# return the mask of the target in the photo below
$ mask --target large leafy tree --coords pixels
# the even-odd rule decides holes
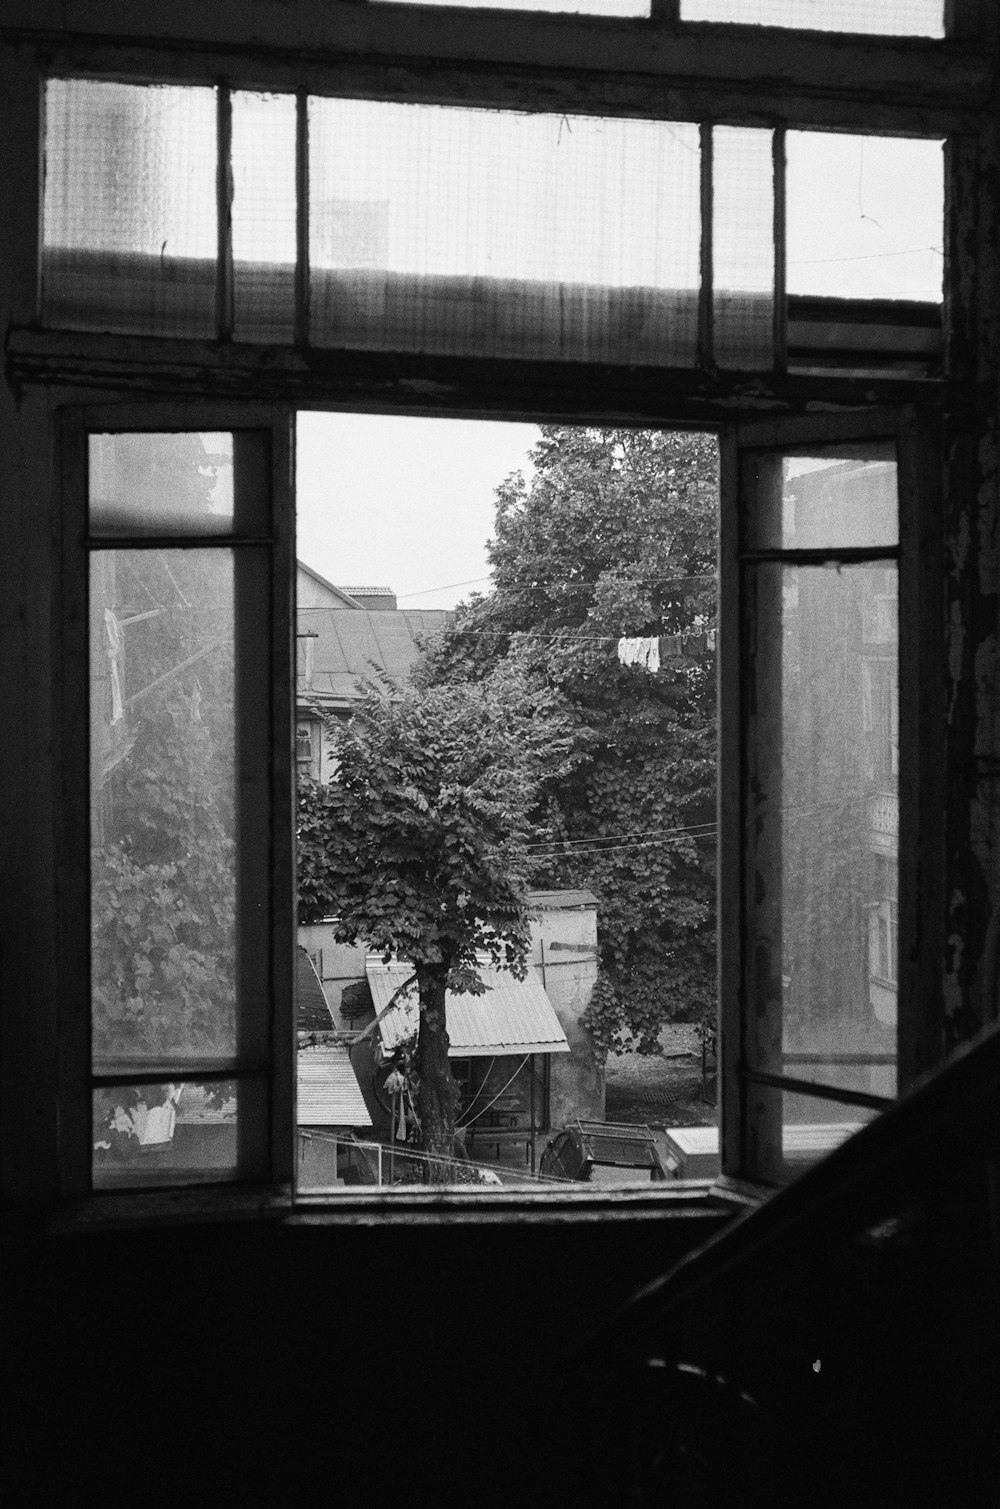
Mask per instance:
[[[446,1160],[453,1155],[458,1092],[449,1070],[445,991],[481,993],[480,957],[523,978],[530,940],[527,893],[536,829],[533,819],[544,779],[566,766],[570,735],[558,695],[506,664],[474,684],[457,683],[424,689],[368,684],[349,723],[334,726],[338,773],[329,785],[305,784],[299,796],[300,921],[334,915],[338,941],[364,943],[387,958],[395,956],[412,965],[420,1006],[415,1060],[418,1114],[423,1150]],[[445,1176],[448,1164],[432,1164],[431,1179]]]
[[[490,546],[494,590],[461,606],[455,627],[430,656],[423,677],[429,686],[489,677],[500,661],[559,694],[573,713],[573,758],[540,789],[530,875],[533,885],[589,886],[599,897],[600,974],[590,1014],[598,1042],[615,1049],[628,1041],[653,1052],[664,1022],[709,1019],[715,999],[715,667],[705,639],[716,623],[717,466],[714,440],[698,434],[551,426],[543,429],[529,481],[517,473],[498,489],[495,534]],[[674,636],[677,651],[657,673],[618,661],[619,636]]]

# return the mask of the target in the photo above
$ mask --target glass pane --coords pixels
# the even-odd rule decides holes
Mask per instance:
[[[236,747],[234,715],[234,564],[232,550],[118,550],[92,553],[90,573],[92,996],[94,1062],[126,1064],[228,1059],[237,1052],[236,977]]]
[[[747,1118],[747,1151],[753,1176],[785,1184],[828,1154],[879,1114],[872,1109],[813,1096],[750,1085],[748,1089]]]
[[[420,0],[420,3],[444,6],[461,6],[465,8],[499,10],[516,10],[553,13],[575,13],[599,16],[645,17],[649,15],[650,7],[649,0]]]
[[[624,362],[692,363],[696,352],[700,225],[698,129],[693,125],[327,99],[310,100],[310,254],[313,339],[324,344],[467,354]]]
[[[895,443],[887,441],[840,446],[806,447],[781,452],[750,452],[743,459],[744,545],[748,550],[841,549],[856,547],[893,547],[898,541],[898,499]]]
[[[943,0],[681,0],[681,20],[733,22],[864,34],[941,37],[945,36]]]
[[[179,1081],[140,1085],[103,1086],[93,1092],[93,1184],[98,1190],[227,1181],[260,1175],[265,1168],[266,1087],[262,1081]]]
[[[43,316],[48,323],[66,328],[165,335],[211,335],[215,325],[215,267],[217,247],[215,90],[55,79],[46,84],[44,232],[42,266]]]
[[[856,299],[921,301],[937,304],[942,300],[944,188],[943,145],[942,141],[795,131],[787,133],[787,288],[789,294]]]
[[[107,433],[89,435],[89,528],[92,535],[220,534],[232,532],[234,517],[233,435],[215,432],[191,433]]]
[[[271,95],[238,91],[232,95],[232,154],[233,176],[232,228],[234,267],[234,334],[238,340],[290,342],[294,334],[296,239],[296,104],[294,95]]]
[[[760,130],[722,127],[713,129],[713,262],[714,356],[719,367],[739,369],[769,368],[773,363],[774,255],[772,132]]]
[[[897,977],[896,900],[898,805],[897,570],[888,564],[801,568],[769,561],[750,568],[748,584],[754,636],[751,653],[753,714],[750,736],[748,836],[752,1007],[748,1021],[746,1054],[751,1067],[831,1086],[890,1096],[895,1093],[895,1032]]]

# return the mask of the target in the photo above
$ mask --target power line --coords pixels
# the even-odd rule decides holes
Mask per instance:
[[[652,846],[664,846],[664,840],[660,837],[617,844],[606,848],[532,854],[531,858],[541,864],[571,860],[577,858],[588,858],[597,857],[607,854],[616,854]],[[717,839],[717,833],[714,828],[710,831],[685,835],[693,842]]]
[[[903,249],[887,252],[864,254],[856,254],[839,257],[830,257],[818,259],[789,259],[788,266],[817,265],[831,263],[839,263],[860,260],[877,260],[896,256],[921,254],[929,252],[939,256],[943,257],[943,250],[937,247],[928,246],[917,248]]]
[[[664,829],[642,830],[632,830],[604,835],[594,835],[586,838],[543,841],[525,846],[530,849],[548,848],[562,844],[589,844],[614,840],[662,837],[694,832],[709,829],[714,832],[717,824],[712,821],[695,825],[681,826]]]
[[[641,576],[611,578],[610,583],[624,586],[706,581],[717,581],[717,572],[673,574],[649,574]],[[504,585],[496,590],[505,594],[526,593],[545,591],[557,587],[567,590],[583,590],[594,592],[599,583],[565,578],[553,578],[545,581],[523,585]],[[492,581],[491,575],[462,582],[445,584],[404,594],[396,594],[398,601],[404,601],[414,597]],[[355,611],[345,607],[330,605],[317,605],[298,608],[299,613],[314,612],[332,612]]]
[[[581,643],[610,643],[617,644],[619,639],[631,637],[621,633],[605,635],[586,634],[570,628],[550,631],[491,628],[462,628],[461,633],[466,636],[484,638],[489,637],[498,638],[519,637],[569,646]],[[680,638],[700,638],[716,630],[706,628],[698,630],[661,631],[658,635],[647,637]],[[328,611],[307,609],[301,611]]]

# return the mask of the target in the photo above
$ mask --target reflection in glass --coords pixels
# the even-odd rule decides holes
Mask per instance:
[[[692,362],[695,356],[700,255],[699,128],[688,123],[509,112],[315,97],[310,104],[310,256],[313,338],[325,344],[574,360]]]
[[[895,546],[899,537],[897,471],[894,441],[823,447],[818,455],[815,448],[774,452],[749,452],[744,461],[744,494],[753,501],[743,514],[744,546],[750,550],[838,549]]]
[[[42,263],[43,313],[48,323],[68,328],[181,336],[211,335],[214,330],[217,221],[215,91],[211,88],[141,85],[83,79],[51,79],[46,85],[44,234]]]
[[[255,1163],[259,1168],[261,1150],[247,1146],[248,1126],[259,1123],[265,1090],[259,1081],[216,1080],[204,1082],[173,1082],[166,1080],[156,1084],[103,1086],[93,1092],[93,1135],[92,1178],[96,1189],[142,1187],[228,1181],[253,1171]]]
[[[756,724],[750,786],[751,931],[754,939],[753,990],[757,1005],[747,1037],[750,1067],[821,1084],[888,1096],[895,1094],[896,898],[898,783],[896,568],[892,563],[831,568],[762,563],[751,568],[757,623],[754,689]]]
[[[234,664],[234,564],[231,550],[125,550],[93,552],[90,569],[92,1024],[94,1067],[111,1062],[141,1064],[232,1056],[236,1050],[236,906]]]
[[[770,1182],[789,1182],[831,1152],[877,1115],[875,1110],[820,1097],[754,1086],[749,1103],[747,1137],[756,1175]],[[768,1128],[768,1122],[781,1128],[780,1141]]]
[[[219,534],[232,532],[234,517],[233,440],[231,433],[118,433],[92,434],[89,438],[89,531],[93,535]]]

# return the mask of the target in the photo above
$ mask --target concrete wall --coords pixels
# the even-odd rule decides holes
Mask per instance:
[[[534,893],[532,900],[538,911],[532,927],[532,965],[546,991],[570,1045],[570,1053],[551,1055],[550,1110],[551,1127],[557,1128],[574,1118],[605,1120],[605,1076],[603,1059],[595,1054],[593,1042],[581,1019],[589,1004],[597,978],[597,900],[590,892],[578,891]]]

